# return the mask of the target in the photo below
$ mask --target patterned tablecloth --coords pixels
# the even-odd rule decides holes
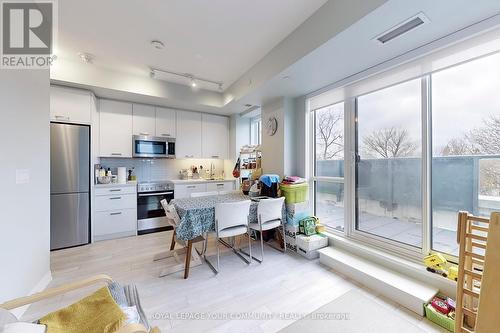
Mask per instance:
[[[213,231],[215,230],[215,206],[217,203],[236,202],[238,201],[249,200],[249,197],[240,193],[234,193],[230,194],[202,197],[174,199],[172,202],[174,205],[180,218],[180,222],[176,229],[177,237],[182,240],[189,240],[202,235],[206,232]],[[250,223],[257,222],[257,209],[258,203],[252,201],[250,208],[249,219]]]

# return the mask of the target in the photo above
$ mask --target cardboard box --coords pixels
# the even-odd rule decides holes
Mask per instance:
[[[293,238],[289,236],[285,235],[285,237],[286,247],[287,251],[297,252],[296,238]]]
[[[286,204],[286,206],[287,214],[291,216],[295,215],[296,213],[305,212],[309,213],[309,201],[305,201],[305,202],[290,204]]]
[[[297,213],[292,216],[292,215],[287,214],[287,224],[292,225],[298,225],[301,220],[310,216],[309,212],[299,212],[301,213]]]
[[[312,236],[307,236],[300,234],[296,236],[296,244],[298,249],[302,249],[305,252],[307,252],[320,249],[325,247],[328,246],[328,237],[324,235],[320,234],[310,235]]]
[[[299,233],[299,227],[298,225],[294,225],[286,224],[285,227],[285,236],[291,237],[291,238],[295,239],[296,237]]]
[[[319,254],[318,250],[307,251],[298,247],[296,252],[310,260],[319,258]]]

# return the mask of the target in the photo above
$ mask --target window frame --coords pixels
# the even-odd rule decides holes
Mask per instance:
[[[318,182],[325,182],[330,183],[343,184],[344,188],[344,232],[329,226],[325,226],[329,232],[340,235],[344,235],[346,227],[347,195],[345,181],[345,172],[343,177],[316,176],[316,111],[342,103],[344,103],[343,119],[344,141],[344,171],[346,172],[347,169],[346,164],[346,127],[348,122],[346,119],[346,105],[345,101],[340,100],[317,109],[308,111],[309,115],[309,136],[310,134],[309,143],[309,170],[311,171],[311,175],[309,183],[311,188],[309,195],[313,211],[316,216],[317,209],[316,190]]]
[[[262,143],[262,121],[260,116],[258,116],[250,119],[250,144],[255,145],[261,145]]]
[[[421,262],[422,258],[430,253],[439,253],[432,249],[432,125],[432,73],[417,78],[413,78],[372,91],[376,92],[411,80],[420,79],[421,89],[421,138],[422,150],[421,154],[422,224],[422,247],[420,248],[358,230],[356,228],[356,184],[357,180],[355,159],[357,151],[356,146],[357,100],[359,96],[354,96],[323,107],[327,107],[342,102],[344,103],[344,178],[338,177],[328,177],[316,176],[316,110],[307,109],[309,116],[309,170],[311,171],[310,182],[312,188],[310,195],[314,213],[316,213],[316,185],[318,181],[344,184],[344,232],[327,226],[328,231],[339,236],[348,238],[384,251],[387,251],[415,262]],[[458,262],[458,257],[442,252],[446,259],[454,263]]]

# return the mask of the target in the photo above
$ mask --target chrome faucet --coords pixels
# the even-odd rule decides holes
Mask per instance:
[[[215,177],[215,164],[212,162],[211,161],[210,168],[210,179],[214,179]]]

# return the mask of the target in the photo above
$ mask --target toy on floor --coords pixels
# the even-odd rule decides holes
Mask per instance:
[[[456,265],[449,265],[445,257],[439,253],[435,253],[424,257],[423,261],[426,266],[427,271],[434,273],[439,274],[451,280],[458,281],[458,269]]]
[[[318,218],[314,216],[310,216],[303,219],[299,221],[299,229],[300,233],[307,235],[305,236],[310,236],[316,234],[316,226],[319,222],[319,218]]]
[[[447,315],[451,310],[446,301],[438,297],[435,297],[432,301],[431,303],[432,307],[441,313]]]
[[[451,299],[453,298],[447,297],[435,296],[431,302],[430,305],[437,311],[447,316],[452,319],[454,319],[455,315],[455,309],[456,305],[455,300]]]

